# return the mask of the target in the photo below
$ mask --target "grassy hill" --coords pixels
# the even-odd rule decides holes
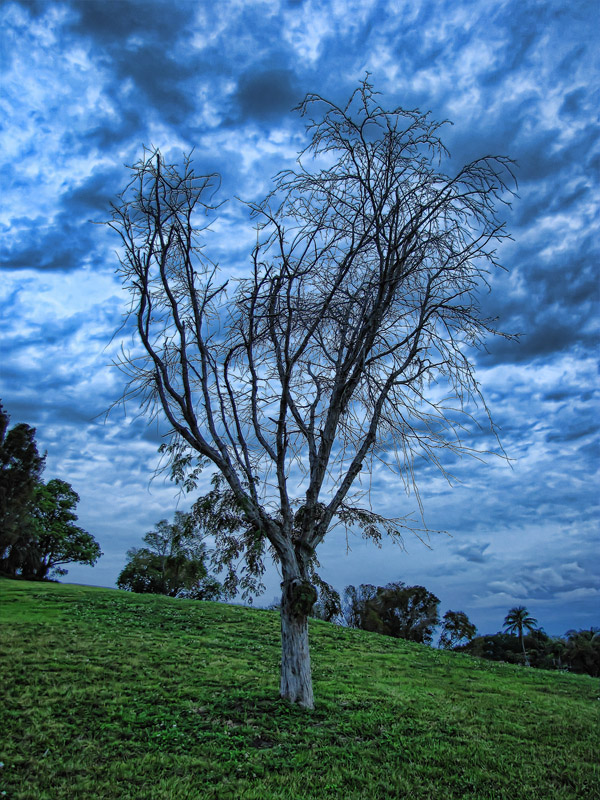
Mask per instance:
[[[99,588],[0,580],[2,700],[0,795],[15,800],[211,800],[266,800],[440,798],[507,800],[600,797],[598,758],[600,706],[598,681],[586,676],[546,672],[490,662],[315,621],[310,631],[317,706],[313,713],[289,707],[278,699],[279,626],[276,612],[131,594]]]

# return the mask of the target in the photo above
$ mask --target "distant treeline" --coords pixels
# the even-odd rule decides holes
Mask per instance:
[[[441,620],[439,614],[439,598],[422,586],[408,586],[401,582],[393,582],[383,586],[368,584],[346,587],[342,598],[329,586],[321,595],[313,610],[314,617],[365,630],[430,645],[432,644],[435,630],[441,626],[438,646],[486,659],[546,669],[555,669],[600,676],[600,627],[568,630],[562,638],[547,635],[524,606],[517,606],[509,610],[503,622],[504,630],[494,634],[478,635],[476,627],[463,611],[447,611]]]
[[[421,585],[409,586],[399,581],[380,586],[365,584],[346,586],[342,596],[327,582],[317,579],[318,599],[312,609],[311,616],[346,626],[429,645],[433,644],[435,632],[439,630],[438,646],[492,660],[548,669],[558,669],[600,676],[600,629],[570,630],[562,637],[549,637],[523,605],[510,609],[504,620],[504,631],[489,635],[477,635],[477,629],[465,612],[449,610],[440,619],[438,597]],[[210,532],[204,511],[196,509],[193,513],[176,512],[173,523],[162,520],[143,537],[144,547],[128,550],[126,564],[116,581],[119,588],[139,593],[151,593],[202,600],[227,600],[235,595],[235,587],[220,582],[210,568],[222,566],[206,546],[205,539]],[[277,599],[269,608],[280,608]]]

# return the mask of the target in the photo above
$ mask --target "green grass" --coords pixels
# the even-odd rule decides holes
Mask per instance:
[[[276,612],[142,595],[88,587],[0,580],[2,703],[0,790],[10,800],[211,800],[268,800],[438,798],[509,800],[600,797],[598,754],[600,723],[600,686],[594,678],[496,664],[316,621],[310,627],[316,707],[313,713],[293,708],[278,699],[279,626]]]

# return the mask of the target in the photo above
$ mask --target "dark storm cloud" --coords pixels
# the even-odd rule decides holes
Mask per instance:
[[[590,171],[587,167],[577,175],[564,175],[562,179],[547,180],[534,184],[527,193],[522,192],[521,196],[526,202],[516,202],[514,212],[510,221],[511,229],[520,229],[526,232],[539,218],[560,213],[577,213],[587,201],[593,201],[593,184]]]
[[[4,350],[6,354],[17,353],[25,347],[41,349],[45,345],[66,345],[72,343],[75,334],[86,325],[86,340],[99,346],[94,351],[105,350],[107,346],[105,326],[119,326],[122,318],[122,309],[118,298],[113,298],[112,302],[109,300],[91,310],[82,311],[63,318],[51,320],[45,319],[37,324],[29,322],[26,333],[12,327],[9,323],[0,321],[0,330],[4,336]],[[86,285],[86,274],[81,274],[79,283],[85,291]],[[36,365],[41,374],[45,372],[46,366],[42,360]],[[78,379],[77,373],[73,370],[68,379],[76,383]],[[37,309],[40,313],[44,309],[41,303]]]
[[[600,429],[600,425],[590,420],[576,420],[567,426],[555,431],[549,432],[546,437],[547,442],[573,442],[597,434]],[[594,409],[590,409],[594,414],[598,404],[594,403]],[[599,438],[595,436],[596,447],[598,447]],[[600,447],[597,452],[600,453]]]
[[[108,217],[111,204],[128,176],[128,172],[125,166],[117,165],[109,168],[103,167],[94,168],[89,177],[70,190],[65,192],[60,199],[60,204],[68,214],[77,216],[83,221],[87,215],[93,215],[97,223]],[[99,231],[89,226],[89,232],[95,234]]]
[[[259,69],[247,72],[240,77],[236,94],[236,98],[243,116],[254,117],[261,119],[285,114],[298,104],[304,94],[299,90],[294,73],[289,69]]]
[[[40,300],[34,308],[29,307],[31,288],[31,281],[20,293],[13,293],[11,300],[11,313],[19,313],[24,321],[21,327],[10,326],[10,317],[0,317],[0,333],[3,344],[2,378],[15,388],[17,396],[23,401],[30,395],[35,406],[43,405],[52,415],[62,408],[72,409],[74,418],[78,419],[81,412],[88,421],[106,409],[113,399],[114,387],[102,372],[111,360],[106,331],[118,329],[122,318],[122,308],[118,298],[104,299],[102,303],[63,317],[53,317],[52,312],[56,305],[49,285],[40,294]],[[78,283],[84,293],[87,285],[93,297],[94,275],[79,274]]]
[[[562,388],[555,390],[551,391],[544,394],[543,399],[549,402],[563,402],[576,395],[579,396],[579,392],[574,390],[571,388]]]
[[[261,119],[288,112],[301,98],[293,70],[285,66],[290,59],[277,43],[280,21],[271,17],[262,25],[256,25],[258,11],[250,6],[232,7],[226,33],[214,35],[219,29],[219,20],[213,8],[201,6],[206,31],[194,25],[196,13],[201,7],[194,3],[173,3],[167,0],[131,0],[117,4],[107,3],[103,0],[88,0],[84,3],[72,2],[73,18],[68,28],[74,37],[92,42],[95,58],[113,74],[108,92],[114,97],[123,96],[118,121],[99,125],[89,132],[88,138],[99,146],[107,146],[141,131],[149,116],[159,114],[162,122],[168,122],[191,134],[196,126],[190,120],[197,108],[196,90],[201,80],[210,74],[212,81],[210,100],[219,102],[223,111],[233,112],[237,116]],[[238,88],[233,97],[219,96],[220,77],[238,81]],[[200,51],[191,42],[192,33],[207,34],[209,41]],[[257,63],[266,49],[270,56],[260,67]],[[122,90],[129,82],[134,84],[125,97]],[[228,116],[226,124],[233,124]]]
[[[161,115],[174,122],[182,121],[194,108],[193,94],[188,89],[187,82],[197,70],[197,62],[185,48],[187,24],[194,6],[154,0],[133,0],[123,3],[111,3],[104,0],[87,0],[83,3],[74,1],[71,5],[76,16],[69,26],[74,35],[92,39],[99,60],[108,60],[115,73],[115,92],[119,83],[129,79],[135,83],[134,103],[138,110],[147,106],[160,110]]]
[[[24,3],[23,8],[29,13],[40,16],[51,13],[55,8],[68,9],[69,13],[60,30],[62,52],[57,52],[57,57],[85,48],[102,74],[102,89],[113,108],[107,116],[104,108],[99,108],[89,115],[89,130],[68,132],[64,136],[64,148],[85,150],[91,145],[105,149],[136,136],[141,137],[149,118],[156,115],[174,124],[183,124],[195,108],[194,79],[201,71],[201,61],[189,46],[188,23],[194,16],[194,5],[150,0],[128,0],[121,2],[107,2],[103,0],[71,1],[59,4],[48,2],[32,4]]]
[[[583,87],[581,87],[566,94],[562,105],[560,111],[564,114],[576,115],[581,109],[587,93]]]
[[[558,191],[559,197],[565,190],[558,182],[552,187],[551,181],[553,177],[566,181],[566,186],[572,186],[574,180],[583,175],[589,189],[593,184],[593,175],[591,171],[598,156],[598,136],[600,129],[596,123],[585,125],[583,130],[573,136],[570,142],[561,145],[558,129],[541,132],[530,130],[526,133],[519,132],[510,146],[510,154],[517,162],[517,176],[521,184],[526,185],[528,181],[543,180],[542,189],[550,187]],[[553,191],[545,210],[558,210]],[[525,119],[522,122],[523,127],[530,127],[531,120]],[[529,222],[531,218],[528,219],[525,211],[524,222]],[[583,183],[580,191],[585,189]]]
[[[577,347],[589,352],[599,343],[592,325],[599,287],[595,272],[600,256],[596,238],[592,234],[598,154],[597,94],[581,70],[585,47],[557,34],[558,26],[567,25],[584,41],[592,42],[588,18],[582,8],[574,13],[526,2],[518,15],[510,4],[489,10],[484,4],[470,3],[464,29],[459,21],[447,27],[444,39],[429,37],[421,42],[418,31],[428,29],[432,11],[440,9],[440,4],[421,4],[415,24],[402,35],[398,29],[399,59],[410,60],[410,72],[437,70],[440,83],[428,82],[434,93],[427,99],[437,118],[455,116],[445,105],[456,97],[449,89],[444,75],[454,72],[457,52],[481,47],[482,61],[474,84],[493,98],[502,97],[502,102],[480,103],[464,109],[470,124],[460,119],[443,133],[453,155],[447,170],[454,173],[464,162],[488,153],[508,155],[515,159],[520,197],[515,199],[512,213],[507,211],[508,229],[519,244],[504,263],[519,276],[518,294],[513,297],[509,284],[499,279],[483,307],[492,316],[500,316],[500,329],[522,334],[520,345],[503,339],[489,342],[489,354],[480,356],[479,364],[523,363],[533,358],[544,360]],[[585,84],[565,92],[554,117],[542,86],[536,85],[528,71],[543,80],[548,68],[549,42],[556,60],[555,73],[568,89],[570,78]],[[569,217],[575,219],[589,217],[589,227],[572,236],[571,242],[550,219],[559,217],[564,228]],[[411,88],[403,104],[423,105]],[[577,121],[565,137],[565,127],[576,113]],[[560,82],[547,85],[547,92],[560,92]],[[394,18],[387,19],[393,28]]]
[[[593,234],[593,211],[595,204],[590,179],[576,191],[577,197],[572,196],[564,203],[560,202],[561,190],[558,186],[547,205],[534,201],[538,206],[527,227],[515,232],[516,247],[509,247],[506,262],[513,279],[498,275],[494,282],[495,291],[482,297],[482,305],[485,313],[499,318],[499,328],[506,332],[519,334],[519,342],[497,339],[488,341],[488,354],[481,355],[480,363],[522,363],[535,358],[545,358],[574,348],[593,353],[599,342],[599,329],[596,311],[600,293],[597,271],[600,255],[597,239]],[[564,230],[558,231],[549,221],[557,214]],[[577,220],[578,228],[570,228],[570,219]]]
[[[585,231],[573,242],[567,257],[554,258],[545,264],[539,257],[524,267],[523,272],[532,290],[532,298],[541,306],[545,306],[555,310],[559,307],[567,312],[581,308],[580,326],[593,319],[593,306],[599,298],[599,291],[596,256],[598,255],[595,236]]]
[[[499,339],[488,342],[487,352],[477,357],[477,361],[480,365],[528,363],[535,359],[544,361],[555,355],[571,351],[574,347],[580,345],[584,351],[592,352],[598,343],[598,335],[585,330],[583,326],[585,320],[568,318],[560,308],[553,311],[532,310],[527,316],[520,314],[517,318],[509,319],[504,323],[504,328],[513,331],[518,331],[520,335],[518,342]]]
[[[465,36],[465,43],[474,46],[479,42],[484,49],[489,43],[495,47],[490,67],[481,66],[477,81],[478,88],[486,87],[491,98],[502,96],[502,102],[484,103],[464,108],[470,118],[470,126],[458,120],[453,128],[445,129],[455,168],[464,162],[485,154],[507,155],[517,161],[515,171],[522,188],[541,179],[535,190],[542,192],[539,200],[545,211],[556,210],[558,197],[569,199],[574,177],[581,175],[587,177],[588,189],[593,185],[590,170],[593,158],[597,158],[598,127],[593,109],[597,106],[597,93],[589,83],[573,91],[565,91],[559,113],[554,115],[543,93],[543,88],[532,81],[528,70],[547,71],[548,37],[556,45],[555,58],[571,46],[559,40],[553,41],[556,32],[545,23],[554,13],[536,4],[517,16],[509,3],[495,11],[494,20],[508,36],[489,38],[481,26],[487,22],[483,16],[474,15],[475,23]],[[570,49],[555,70],[555,75],[563,79],[567,88],[573,64],[580,64],[584,50],[578,47]],[[512,227],[528,224],[538,212],[534,204],[516,202]],[[579,113],[577,124],[564,139],[561,116],[572,117],[575,107]],[[581,38],[590,38],[589,26],[581,26]],[[446,54],[439,60],[440,75],[444,74]],[[560,91],[560,83],[547,86],[548,91]],[[459,49],[461,43],[455,40],[449,49]]]
[[[0,269],[35,269],[45,271],[70,271],[78,269],[94,261],[99,261],[104,252],[101,240],[87,217],[91,209],[88,203],[92,200],[83,193],[78,202],[76,198],[65,198],[66,202],[71,208],[58,214],[53,222],[49,224],[47,220],[41,217],[18,220],[13,220],[13,232],[0,253]],[[97,205],[93,210],[100,210]]]
[[[87,236],[81,232],[79,223],[62,214],[57,224],[48,225],[45,219],[37,218],[24,221],[17,233],[13,234],[9,244],[0,255],[0,268],[69,271],[81,267],[93,254],[95,250],[94,237],[90,232]]]
[[[97,124],[92,124],[88,131],[82,135],[78,141],[73,140],[73,146],[83,150],[93,147],[97,148],[101,151],[109,151],[123,142],[135,137],[139,137],[144,129],[146,118],[143,108],[136,108],[131,105],[121,105],[118,110],[118,120],[103,121]],[[135,103],[135,97],[128,102]]]
[[[57,207],[62,209],[51,222],[41,217],[13,219],[10,237],[5,237],[4,245],[0,251],[0,268],[53,270],[64,271],[76,270],[87,264],[100,261],[106,258],[106,246],[111,244],[106,229],[91,224],[106,221],[110,215],[110,204],[124,185],[129,176],[125,167],[117,166],[108,168],[95,168],[87,179],[70,189],[65,189],[61,196],[56,198]]]
[[[68,27],[80,34],[92,36],[98,41],[111,45],[121,45],[133,36],[138,37],[150,36],[157,44],[161,40],[164,50],[169,44],[178,39],[190,18],[191,4],[174,3],[167,0],[129,0],[125,2],[106,2],[106,0],[86,0],[82,3],[77,0],[71,0],[67,3],[77,15]],[[52,7],[52,3],[48,2],[46,7]]]
[[[12,5],[21,6],[32,18],[36,18],[44,14],[53,5],[52,0],[12,0]]]

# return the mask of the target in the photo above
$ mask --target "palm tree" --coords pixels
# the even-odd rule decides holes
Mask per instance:
[[[517,632],[520,640],[526,665],[529,666],[529,661],[526,652],[524,642],[523,630],[526,629],[530,632],[534,630],[538,620],[529,615],[527,608],[523,606],[517,606],[510,609],[504,621],[505,630],[509,633],[513,633]]]

